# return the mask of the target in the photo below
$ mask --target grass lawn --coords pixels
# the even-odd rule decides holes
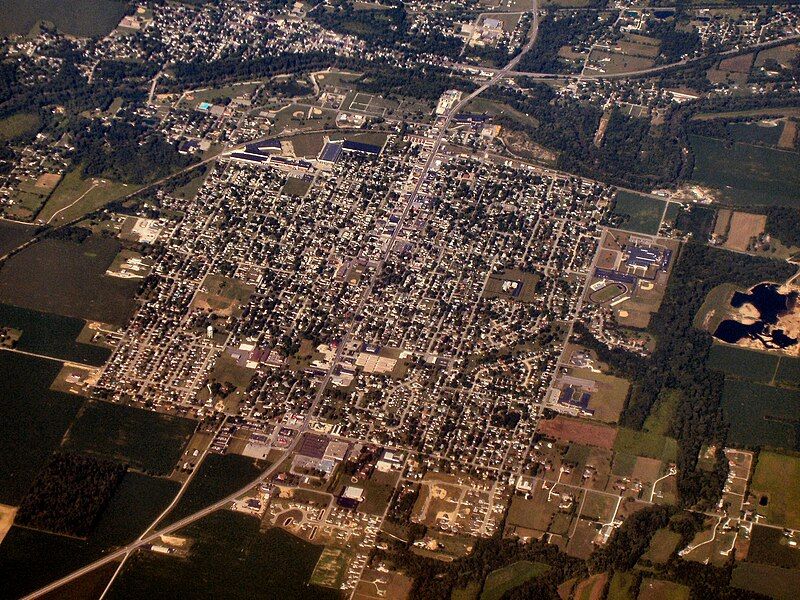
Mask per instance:
[[[0,120],[0,141],[6,141],[15,139],[26,135],[35,133],[39,128],[41,123],[38,115],[34,113],[30,113],[18,112]]]
[[[767,524],[780,525],[795,529],[800,528],[800,457],[790,456],[767,451],[762,451],[759,455],[758,460],[751,483],[751,492],[756,498],[755,506],[757,513],[763,516]]]
[[[634,572],[629,572],[615,571],[612,579],[610,583],[607,596],[607,600],[635,600],[635,590],[634,588],[637,578]]]
[[[519,561],[517,562],[492,572],[487,576],[480,598],[483,600],[498,600],[507,592],[545,573],[550,568],[546,564],[527,561]]]
[[[690,589],[686,586],[668,581],[646,578],[641,583],[638,600],[689,600],[690,594]]]
[[[673,532],[668,529],[663,528],[656,531],[651,540],[648,549],[642,558],[652,562],[662,564],[667,561],[680,541],[681,537],[678,533]]]
[[[65,175],[37,216],[37,221],[54,225],[60,225],[81,217],[96,210],[121,197],[136,191],[137,186],[113,182],[105,179],[97,178],[82,179],[80,168],[76,168]]]
[[[614,451],[633,455],[657,459],[666,462],[675,462],[677,455],[677,442],[673,439],[662,435],[637,431],[621,427],[614,444]]]
[[[145,410],[99,401],[90,401],[83,407],[76,420],[65,436],[64,448],[68,450],[85,451],[115,459],[127,463],[140,470],[165,475],[169,475],[181,456],[182,450],[196,427],[196,421]]]

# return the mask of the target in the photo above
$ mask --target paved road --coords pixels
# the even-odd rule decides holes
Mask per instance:
[[[369,285],[362,296],[354,314],[360,313],[369,298],[383,266],[390,256],[396,239],[445,137],[447,128],[453,117],[469,102],[481,93],[504,78],[519,62],[522,57],[534,44],[538,30],[538,0],[532,0],[534,16],[528,41],[520,53],[486,82],[451,108],[440,123],[440,129],[429,156],[413,190],[409,195],[402,214],[387,247],[386,253],[376,268]],[[145,535],[125,546],[111,552],[102,558],[24,597],[24,600],[36,598],[48,593],[102,566],[118,559],[123,559],[135,549],[155,542],[160,536],[172,533],[224,507],[273,475],[284,462],[281,458],[250,483],[201,510],[156,531]],[[310,422],[320,403],[325,389],[334,373],[349,336],[357,321],[353,317],[349,330],[337,348],[337,352],[326,375],[322,381],[307,414],[307,418],[290,445],[285,451],[284,458],[292,453],[299,443],[303,433],[308,430]],[[202,162],[208,162],[217,158],[215,157]],[[192,168],[200,166],[196,163]]]

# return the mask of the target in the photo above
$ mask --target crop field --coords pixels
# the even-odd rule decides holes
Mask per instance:
[[[665,436],[652,433],[647,433],[625,428],[619,428],[613,448],[615,452],[654,459],[666,462],[675,462],[677,455],[677,444],[675,440]]]
[[[781,356],[779,361],[774,380],[777,385],[785,385],[795,387],[800,387],[800,358],[793,358],[785,356]]]
[[[196,421],[145,410],[99,401],[91,401],[84,406],[65,437],[64,449],[88,452],[118,460],[142,471],[166,475],[170,474],[180,457],[184,446],[195,430]]]
[[[707,365],[710,369],[734,376],[744,378],[761,383],[770,383],[775,375],[779,361],[779,357],[775,355],[728,345],[714,344],[709,354]]]
[[[747,562],[737,563],[732,573],[730,586],[766,595],[777,600],[795,600],[797,596],[796,592],[800,587],[800,570],[793,570],[772,566]]]
[[[3,256],[15,248],[32,238],[38,228],[34,226],[30,226],[19,223],[16,223],[4,220],[0,220],[0,256]]]
[[[738,143],[729,148],[722,140],[700,136],[690,135],[690,142],[695,155],[695,163],[691,178],[696,182],[717,189],[725,201],[740,205],[771,205],[800,206],[800,198],[796,191],[800,185],[800,159],[797,153]]]
[[[727,248],[739,251],[746,251],[750,246],[751,239],[760,235],[764,232],[767,216],[736,211],[732,214],[728,235],[724,245]]]
[[[560,441],[594,446],[609,449],[614,447],[618,429],[612,427],[579,419],[570,419],[562,416],[558,416],[553,419],[540,421],[539,433]]]
[[[172,523],[220,499],[242,487],[257,477],[263,468],[268,467],[266,463],[257,463],[253,459],[233,454],[222,455],[218,454],[209,454],[200,466],[199,470],[176,506],[164,519],[163,524]]]
[[[546,564],[527,561],[519,561],[510,565],[491,572],[487,577],[480,598],[482,600],[499,600],[506,592],[515,588],[545,573],[550,568]]]
[[[194,542],[189,557],[184,560],[140,550],[129,560],[112,587],[107,597],[111,599],[170,597],[179,598],[191,597],[197,589],[198,582],[202,582],[204,593],[210,598],[244,599],[259,598],[298,600],[331,600],[339,597],[339,591],[307,585],[323,548],[309,543],[275,527],[262,534],[259,519],[244,514],[226,511],[218,511],[176,532],[181,536],[191,538]]]
[[[726,379],[723,390],[722,401],[723,412],[726,420],[730,425],[729,442],[733,447],[752,447],[762,445],[791,449],[796,447],[796,425],[800,408],[800,391],[773,387],[747,381]]]
[[[51,453],[57,449],[63,435],[84,400],[76,396],[50,391],[49,386],[61,368],[60,363],[9,352],[0,352],[0,381],[4,382],[0,389],[0,479],[0,503],[14,505],[18,504],[38,472],[47,461]]]
[[[0,301],[10,304],[44,312],[69,316],[119,325],[126,324],[135,307],[134,297],[140,282],[106,276],[105,272],[118,253],[120,247],[117,240],[93,236],[80,243],[55,239],[47,239],[30,246],[7,261],[0,270]]]
[[[763,516],[766,524],[779,525],[796,529],[800,528],[800,458],[766,451],[761,451],[751,483],[750,491],[756,499],[754,503],[757,513]]]
[[[125,13],[126,4],[112,0],[73,0],[66,2],[59,0],[0,0],[0,35],[8,35],[14,33],[27,34],[38,21],[44,20],[55,24],[58,29],[66,33],[83,37],[104,36],[114,29]]]
[[[647,234],[657,234],[665,206],[665,202],[652,197],[625,191],[621,191],[616,196],[613,214],[629,217],[620,225],[621,229]]]
[[[81,343],[77,340],[85,325],[84,320],[36,311],[0,303],[0,325],[20,330],[22,335],[15,345],[16,349],[75,362],[80,362],[95,366],[101,366],[110,354],[110,349],[99,346]]]
[[[782,530],[777,528],[754,525],[747,554],[747,561],[787,568],[800,568],[800,550],[796,547],[789,546],[787,537]]]

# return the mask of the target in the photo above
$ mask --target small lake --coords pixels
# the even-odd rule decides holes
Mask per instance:
[[[735,292],[731,300],[731,307],[739,309],[745,304],[750,304],[759,312],[759,319],[751,324],[746,324],[736,320],[730,319],[723,320],[718,326],[713,336],[727,343],[736,343],[743,339],[759,340],[767,347],[779,348],[784,349],[797,343],[797,339],[789,337],[782,329],[771,327],[778,323],[779,317],[794,309],[797,299],[797,293],[783,294],[779,293],[777,285],[764,283],[756,286],[748,292]]]

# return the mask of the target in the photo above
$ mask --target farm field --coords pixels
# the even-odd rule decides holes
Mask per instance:
[[[0,35],[8,35],[14,33],[25,34],[40,20],[52,22],[59,30],[72,35],[87,37],[105,35],[115,28],[125,13],[126,3],[110,0],[75,0],[68,2],[57,0],[0,0]]]
[[[253,459],[234,454],[221,455],[217,454],[209,454],[200,466],[199,471],[189,485],[181,499],[171,512],[165,516],[163,524],[172,523],[218,500],[235,491],[257,477],[261,470]],[[267,465],[262,463],[261,467],[266,468]]]
[[[723,344],[714,344],[709,354],[707,365],[711,370],[719,371],[732,376],[744,378],[761,383],[770,383],[775,375],[780,358],[775,355]]]
[[[520,561],[489,573],[487,577],[479,600],[499,600],[506,592],[515,588],[545,573],[550,568],[546,564],[527,561]]]
[[[752,530],[750,543],[747,554],[747,562],[766,564],[787,568],[800,568],[800,550],[796,547],[789,546],[787,538],[782,530],[770,527],[755,525]]]
[[[107,549],[132,541],[145,530],[171,500],[179,487],[179,483],[128,472],[99,519],[87,541],[14,526],[0,546],[0,577],[8,584],[3,590],[4,597],[19,597],[97,559]],[[84,586],[91,588],[100,580],[105,585],[106,580],[101,573],[96,579],[89,577],[77,580],[75,595],[71,596],[70,588],[59,589],[56,598],[73,598],[77,600],[89,597],[98,597],[100,593],[87,595]]]
[[[3,256],[20,245],[32,238],[38,228],[34,226],[31,226],[0,219],[0,256]]]
[[[733,571],[731,578],[731,586],[763,594],[777,600],[796,600],[796,590],[800,589],[800,570],[793,570],[747,562],[737,564]]]
[[[754,505],[758,514],[762,515],[766,524],[779,525],[795,529],[800,529],[800,458],[766,451],[762,451],[759,456],[751,483],[750,492],[755,498]]]
[[[635,573],[629,572],[615,571],[610,583],[607,596],[607,600],[634,600],[634,589],[637,579]]]
[[[717,189],[723,200],[738,205],[771,205],[798,206],[800,199],[796,192],[800,182],[800,159],[797,153],[738,143],[728,148],[722,140],[694,135],[689,135],[690,143],[695,155],[695,163],[691,178],[698,183]]]
[[[668,581],[658,580],[650,578],[644,578],[641,583],[638,598],[638,600],[689,600],[690,595],[690,591],[688,587]]]
[[[189,596],[201,580],[208,597],[235,599],[257,598],[295,600],[325,600],[338,598],[339,591],[307,585],[323,548],[306,542],[274,527],[265,533],[259,532],[260,520],[248,515],[226,511],[217,511],[176,533],[195,541],[186,561],[145,551],[138,551],[128,562],[108,594],[110,599],[169,597],[179,598]]]
[[[785,385],[795,387],[800,387],[800,358],[794,358],[782,356],[779,361],[774,380],[776,385]]]
[[[630,217],[621,224],[621,229],[647,234],[657,234],[665,206],[664,201],[632,192],[622,191],[617,194],[613,214],[618,215],[623,215]]]
[[[60,363],[9,352],[0,352],[0,380],[4,382],[0,389],[0,479],[0,503],[14,505],[19,503],[39,470],[58,447],[64,432],[77,413],[83,399],[72,395],[49,391],[49,386],[62,367]]]
[[[97,236],[91,236],[82,242],[78,242],[55,239],[47,239],[30,246],[7,261],[0,270],[0,302],[44,312],[120,325],[126,324],[135,306],[134,297],[140,282],[106,276],[105,272],[119,251],[120,245],[116,240]]]
[[[652,433],[647,433],[620,427],[613,448],[615,452],[625,454],[650,458],[666,462],[675,462],[677,455],[677,442],[673,439],[665,436]]]
[[[725,418],[730,425],[729,442],[733,447],[748,447],[762,445],[791,449],[796,448],[796,421],[800,412],[800,391],[773,387],[747,381],[726,378],[722,396],[722,405]]]
[[[85,325],[84,321],[80,319],[36,311],[0,303],[0,325],[20,330],[23,334],[13,347],[23,351],[49,356],[67,361],[80,362],[95,366],[101,366],[110,355],[110,349],[95,345],[82,343],[76,341]]]
[[[66,434],[63,446],[68,450],[88,452],[120,461],[145,472],[169,475],[180,457],[184,446],[194,431],[197,422],[191,420],[137,408],[128,407],[101,401],[89,401],[82,408],[75,421]]]

